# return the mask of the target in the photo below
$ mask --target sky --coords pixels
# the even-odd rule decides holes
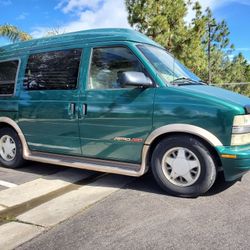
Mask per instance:
[[[94,28],[123,27],[128,28],[130,27],[127,21],[127,15],[124,0],[0,0],[0,25],[7,23],[17,26],[37,38],[42,36],[54,28],[62,32],[68,32]],[[250,63],[250,0],[199,0],[203,8],[210,7],[217,20],[225,20],[229,27],[231,33],[230,38],[236,49],[234,53],[242,52]],[[191,10],[186,18],[187,21],[192,20],[193,14]],[[9,42],[4,39],[0,39],[0,46]]]

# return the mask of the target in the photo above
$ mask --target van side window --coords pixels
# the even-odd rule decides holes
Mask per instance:
[[[0,62],[0,95],[13,95],[15,87],[15,84],[17,72],[19,62],[18,60],[14,60],[12,61]]]
[[[123,72],[130,71],[145,72],[143,66],[137,58],[128,48],[124,47],[108,47],[104,48],[94,48],[92,54],[92,59],[90,72],[89,83],[89,89],[106,89],[123,88],[119,82],[118,83],[118,78],[119,74]]]
[[[27,90],[68,90],[77,88],[78,73],[82,49],[72,49],[70,50],[57,51],[35,54],[29,56],[29,57],[25,73],[24,84],[24,88]]]

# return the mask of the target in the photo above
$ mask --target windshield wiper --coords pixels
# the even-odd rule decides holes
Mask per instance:
[[[187,77],[180,77],[178,78],[177,78],[170,82],[172,84],[180,86],[181,85],[193,85],[191,84],[196,85],[207,85],[206,83],[200,80],[201,81],[197,81]]]

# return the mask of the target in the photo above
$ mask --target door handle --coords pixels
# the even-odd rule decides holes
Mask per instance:
[[[73,114],[74,116],[75,112],[75,103],[71,103],[70,106],[71,114]]]
[[[87,115],[87,104],[82,104],[82,114],[83,116]]]
[[[84,119],[84,118],[87,114],[87,104],[81,104],[80,106],[79,104],[78,115],[79,120],[80,119]]]
[[[68,112],[69,116],[73,117],[74,116],[76,111],[76,107],[75,103],[70,103],[69,105]]]

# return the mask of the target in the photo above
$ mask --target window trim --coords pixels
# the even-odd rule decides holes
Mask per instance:
[[[24,86],[24,82],[23,80],[22,85],[23,91],[31,92],[40,91],[74,91],[79,89],[80,83],[79,84],[80,76],[80,70],[82,66],[82,60],[84,53],[84,48],[82,47],[78,47],[80,48],[74,48],[58,49],[45,51],[41,52],[37,52],[29,53],[27,56],[27,60],[24,72],[24,78],[25,76],[25,75],[29,60],[30,56],[39,54],[43,54],[47,53],[63,51],[76,50],[81,50],[81,53],[79,59],[80,59],[79,62],[77,78],[76,84],[75,88],[71,89],[26,89]]]
[[[102,46],[103,45],[98,46],[98,45],[94,47],[90,47],[90,51],[88,67],[87,76],[87,83],[85,87],[85,91],[106,91],[121,90],[125,90],[130,88],[115,88],[97,89],[91,89],[89,88],[90,84],[90,77],[91,67],[93,55],[93,50],[96,49],[114,48],[120,47],[121,48],[126,48],[133,53],[133,54],[142,65],[143,67],[147,72],[153,84],[152,83],[152,88],[155,88],[156,85],[154,79],[148,71],[145,66],[141,59],[139,58],[129,46],[122,44],[114,44],[110,45],[106,45]]]
[[[14,86],[14,90],[12,94],[0,94],[1,97],[11,97],[16,95],[16,88],[19,74],[20,70],[21,62],[21,58],[19,57],[15,57],[8,59],[4,60],[0,60],[0,63],[15,61],[18,61],[18,65],[15,78]]]

